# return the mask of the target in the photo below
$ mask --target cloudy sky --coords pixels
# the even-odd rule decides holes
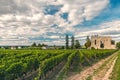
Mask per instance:
[[[119,41],[120,41],[120,1],[118,0],[0,0],[0,45],[29,45],[33,43],[33,42],[40,43],[45,43],[51,45],[64,45],[65,41],[64,42],[65,34],[74,35],[76,39],[80,40],[81,44],[84,44],[87,35],[89,35],[89,36],[98,34],[99,35],[111,36],[114,40]]]

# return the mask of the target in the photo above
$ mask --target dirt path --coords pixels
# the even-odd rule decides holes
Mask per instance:
[[[113,69],[115,62],[117,58],[116,56],[114,57],[113,58],[109,60],[105,63],[103,65],[99,70],[98,68],[98,72],[97,72],[91,76],[91,79],[94,80],[109,80],[109,77]]]
[[[111,74],[115,64],[118,57],[116,57],[112,63],[111,67],[109,69],[103,78],[103,80],[109,80]]]
[[[112,55],[106,58],[101,60],[90,67],[89,67],[83,71],[79,74],[77,74],[72,76],[65,80],[108,80],[110,73],[111,73],[114,66],[115,62],[117,58],[116,59],[117,54],[116,56],[117,53],[117,52]],[[96,73],[97,71],[97,75]],[[104,71],[104,75],[103,73]]]

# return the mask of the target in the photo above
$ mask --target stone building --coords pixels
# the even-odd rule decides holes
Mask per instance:
[[[91,48],[94,47],[92,48],[99,49],[115,49],[116,47],[114,39],[113,41],[112,38],[109,36],[91,36]]]

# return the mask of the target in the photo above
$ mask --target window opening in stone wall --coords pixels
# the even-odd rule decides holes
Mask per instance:
[[[111,40],[111,44],[114,45],[115,45],[115,41],[113,40]]]
[[[95,46],[96,44],[96,39],[95,41]]]

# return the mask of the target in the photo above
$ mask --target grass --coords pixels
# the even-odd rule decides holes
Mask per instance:
[[[92,77],[98,73],[101,71],[99,70],[101,70],[105,67],[107,63],[111,62],[117,55],[118,54],[116,54],[112,56],[102,64],[99,68],[95,70],[93,74],[88,76],[86,79],[87,80],[92,80]]]
[[[111,61],[111,60],[115,58],[115,57],[116,56],[112,57],[104,62],[97,70],[95,70],[93,74],[95,75],[96,74],[105,67],[107,63]]]
[[[118,58],[115,65],[113,70],[112,75],[110,78],[112,80],[120,80],[120,50],[118,53]]]
[[[92,75],[91,75],[87,77],[86,80],[92,80]]]

